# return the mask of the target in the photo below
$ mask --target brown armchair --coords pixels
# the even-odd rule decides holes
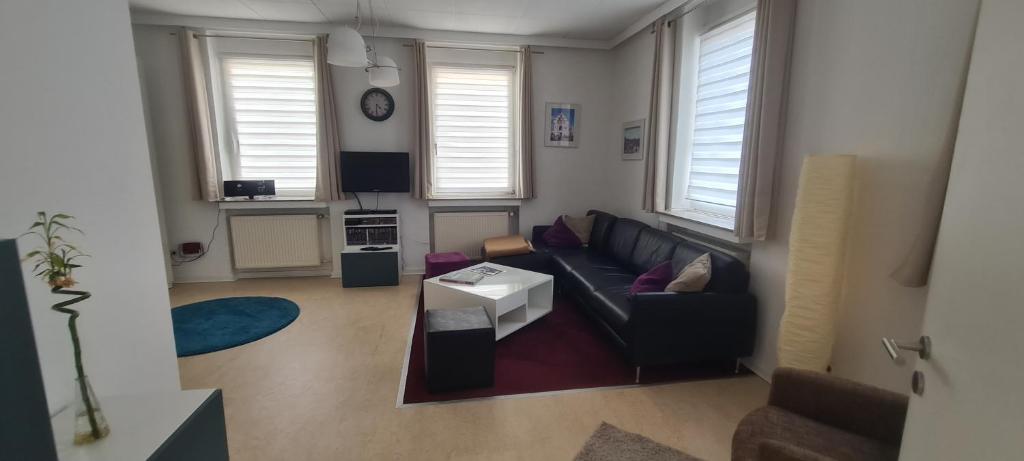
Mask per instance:
[[[780,367],[774,374],[768,405],[753,411],[739,423],[732,442],[732,459],[737,461],[828,460],[897,460],[908,404],[907,396],[878,388],[819,373]]]

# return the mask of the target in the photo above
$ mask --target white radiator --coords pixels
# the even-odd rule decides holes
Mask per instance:
[[[235,269],[258,269],[320,266],[321,260],[319,225],[317,215],[243,215],[230,217],[230,226],[234,263]]]
[[[472,259],[480,259],[483,240],[489,238],[509,235],[511,213],[506,211],[490,211],[488,212],[445,212],[435,213],[433,227],[434,252],[444,252],[461,251]]]

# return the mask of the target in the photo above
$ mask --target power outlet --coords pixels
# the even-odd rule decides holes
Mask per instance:
[[[184,256],[194,256],[199,255],[203,253],[203,244],[199,242],[185,242],[179,245],[179,249],[180,253]]]

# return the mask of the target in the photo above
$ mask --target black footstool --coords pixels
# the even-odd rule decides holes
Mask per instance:
[[[439,392],[478,387],[493,387],[494,374],[495,330],[484,307],[453,309],[434,309],[425,311],[425,363],[428,391]]]

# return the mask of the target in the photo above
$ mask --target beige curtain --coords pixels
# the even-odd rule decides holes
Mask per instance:
[[[519,129],[520,167],[518,195],[524,199],[534,198],[534,155],[533,151],[532,82],[532,46],[522,46],[519,55],[520,78],[519,85]]]
[[[316,36],[313,43],[314,53],[314,65],[316,84],[317,140],[317,170],[315,199],[323,201],[333,201],[344,200],[344,195],[341,191],[339,163],[339,155],[341,146],[331,68],[327,61],[327,35]]]
[[[433,146],[431,132],[429,90],[429,79],[426,61],[426,45],[424,41],[418,39],[413,46],[415,79],[413,87],[415,125],[412,131],[414,137],[411,143],[411,152],[414,165],[412,197],[419,199],[429,199],[432,193],[432,174],[431,157]]]
[[[647,122],[645,172],[644,177],[642,210],[649,212],[653,212],[665,209],[665,195],[663,190],[668,156],[670,131],[673,60],[675,44],[674,35],[671,29],[671,24],[659,18],[654,24],[655,43],[649,112]]]
[[[183,28],[178,33],[180,44],[185,95],[191,128],[192,146],[198,188],[194,197],[199,200],[216,201],[223,198],[221,177],[219,172],[209,100],[203,53],[200,47],[200,38],[194,30]]]
[[[781,154],[788,85],[788,74],[797,0],[758,0],[757,13],[747,106],[746,121],[741,158],[739,186],[737,200],[735,235],[745,239],[766,240],[771,212],[776,165]]]

